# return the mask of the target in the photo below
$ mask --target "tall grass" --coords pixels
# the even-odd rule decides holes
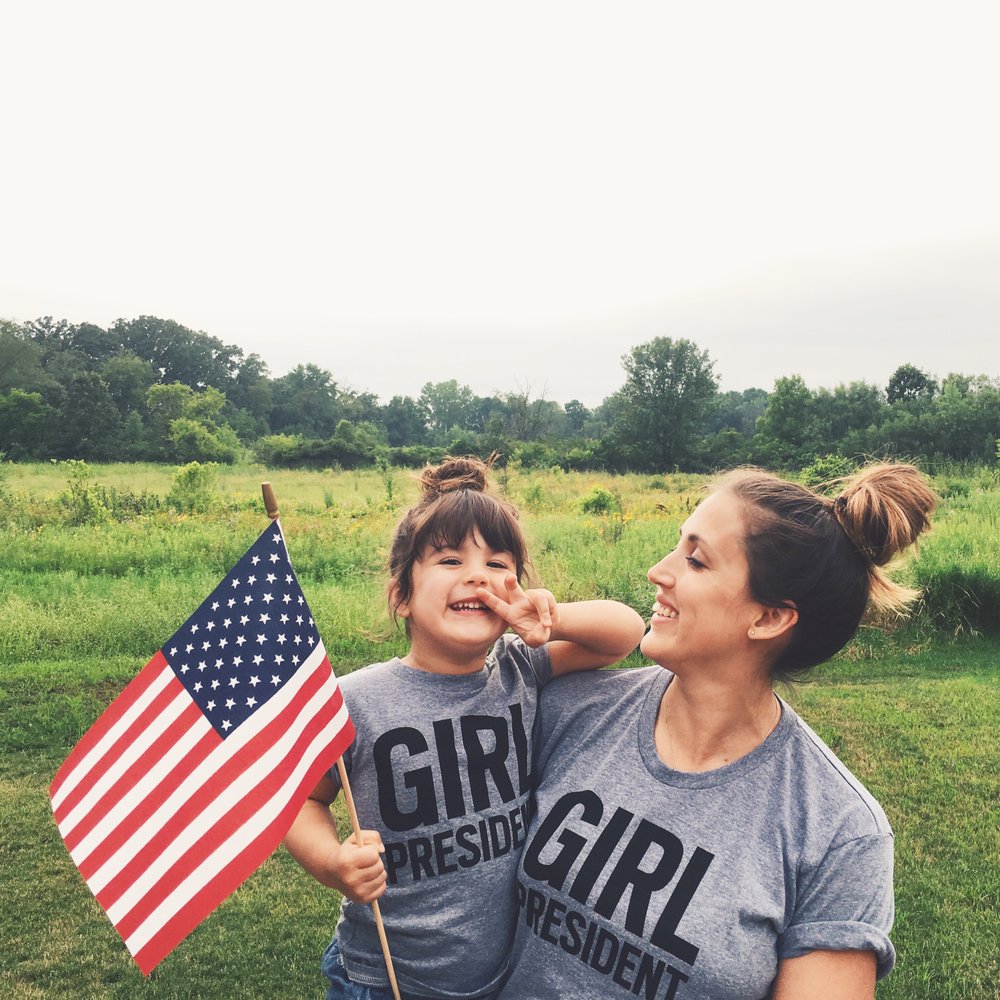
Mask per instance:
[[[258,493],[262,478],[274,483],[292,559],[338,673],[403,650],[403,637],[389,628],[384,599],[384,560],[392,526],[417,489],[408,473],[395,474],[390,487],[383,472],[307,473],[244,467],[217,474],[217,502],[204,514],[185,515],[154,504],[146,514],[123,510],[93,524],[73,524],[73,511],[59,499],[67,487],[67,469],[51,464],[7,467],[5,521],[0,536],[0,938],[0,995],[16,997],[305,997],[322,995],[317,961],[337,917],[337,894],[319,888],[280,851],[144,982],[67,858],[49,813],[46,786],[67,752],[139,668],[219,580],[266,523]],[[842,655],[788,694],[795,705],[885,805],[897,834],[897,970],[878,990],[878,1000],[1000,999],[1000,750],[1000,699],[996,667],[1000,640],[978,636],[1000,626],[1000,494],[988,473],[959,479],[952,472],[937,484],[945,498],[933,532],[904,573],[926,590],[917,622],[893,631],[867,626]],[[565,601],[607,595],[647,613],[653,591],[643,572],[675,543],[678,527],[696,503],[704,480],[693,476],[608,476],[510,469],[496,475],[497,487],[521,506],[537,579]],[[104,489],[167,497],[176,470],[155,466],[93,467],[92,479]],[[613,504],[581,502],[601,489],[616,498]]]

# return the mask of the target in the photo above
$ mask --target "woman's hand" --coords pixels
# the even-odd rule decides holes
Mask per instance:
[[[550,591],[543,589],[523,590],[514,575],[510,574],[505,578],[506,600],[483,588],[477,589],[477,597],[510,626],[513,631],[530,647],[537,648],[549,641],[553,629],[559,625],[559,614],[556,599]]]

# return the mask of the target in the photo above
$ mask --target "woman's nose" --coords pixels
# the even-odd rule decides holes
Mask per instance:
[[[673,582],[673,574],[670,568],[670,556],[669,554],[662,559],[648,570],[647,574],[647,578],[652,584]]]

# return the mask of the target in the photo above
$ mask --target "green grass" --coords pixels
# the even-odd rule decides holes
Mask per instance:
[[[339,673],[403,649],[399,634],[386,640],[382,566],[391,525],[415,491],[406,473],[397,473],[392,505],[379,473],[283,473],[251,468],[224,472],[219,505],[208,515],[183,516],[170,512],[96,525],[71,526],[56,499],[67,483],[64,469],[47,465],[10,467],[6,528],[0,532],[0,994],[16,998],[319,997],[324,990],[318,962],[337,918],[337,895],[314,884],[281,849],[144,980],[73,866],[51,818],[46,787],[72,746],[148,658],[196,606],[265,523],[256,501],[262,477],[275,482],[293,561]],[[965,625],[943,629],[940,610],[929,602],[917,623],[891,633],[867,627],[841,656],[787,696],[882,803],[896,831],[897,969],[878,989],[878,1000],[998,1000],[1000,994],[1000,698],[997,669],[1000,639]],[[669,548],[701,482],[695,477],[633,477],[511,472],[503,485],[521,507],[539,578],[562,599],[615,596],[647,614],[652,592],[643,572]],[[995,493],[980,484],[950,497],[914,571],[930,592],[973,563],[984,566],[992,587],[998,577]],[[95,468],[100,484],[166,495],[174,471],[153,466]],[[583,514],[578,501],[600,486],[621,497],[624,522]]]

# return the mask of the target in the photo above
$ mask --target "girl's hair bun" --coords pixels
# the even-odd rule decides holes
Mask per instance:
[[[937,499],[926,478],[915,466],[903,464],[879,464],[866,467],[844,481],[842,492],[833,500],[833,513],[845,532],[858,549],[876,566],[883,566],[915,542],[920,534],[927,530]]]
[[[488,474],[492,461],[486,463],[472,456],[459,458],[448,457],[439,465],[426,467],[419,477],[422,497],[427,501],[443,494],[464,489],[480,492],[485,492],[488,484]]]

